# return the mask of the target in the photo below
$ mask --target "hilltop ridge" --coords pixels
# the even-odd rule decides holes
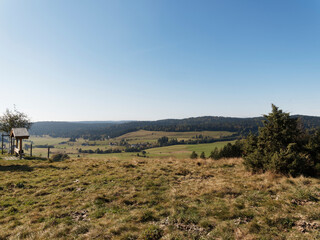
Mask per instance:
[[[236,132],[240,135],[245,135],[251,132],[257,132],[258,128],[262,124],[263,117],[242,118],[232,117],[202,116],[204,117],[194,117],[182,119],[168,119],[153,121],[97,121],[63,122],[47,121],[49,122],[35,122],[30,129],[30,133],[33,135],[48,135],[54,137],[83,137],[97,139],[103,137],[117,137],[123,134],[139,130],[162,131],[180,132],[189,131],[227,131]],[[303,125],[306,129],[320,128],[320,117],[314,116],[294,115],[291,117],[296,117],[300,118]]]

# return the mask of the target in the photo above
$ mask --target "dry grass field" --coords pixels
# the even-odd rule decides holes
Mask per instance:
[[[320,239],[320,180],[313,178],[289,178],[268,173],[253,175],[245,170],[242,164],[242,159],[202,160],[167,158],[134,158],[122,160],[105,156],[105,158],[92,159],[86,158],[74,158],[61,162],[54,162],[35,160],[8,161],[0,160],[0,239],[163,239]]]

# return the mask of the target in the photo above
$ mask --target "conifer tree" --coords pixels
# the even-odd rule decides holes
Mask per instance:
[[[289,113],[285,113],[273,104],[272,107],[272,111],[270,114],[263,116],[267,119],[263,121],[263,127],[259,127],[259,135],[256,137],[252,135],[248,136],[244,149],[244,163],[246,167],[254,172],[270,170],[277,173],[281,173],[296,176],[302,174],[307,174],[311,172],[314,165],[311,160],[311,157],[309,153],[305,148],[306,140],[306,135],[299,125],[299,120],[296,118],[292,118]]]
[[[190,156],[191,159],[195,159],[198,158],[198,155],[194,150]]]

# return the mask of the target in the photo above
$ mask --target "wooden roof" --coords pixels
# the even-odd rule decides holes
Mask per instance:
[[[10,133],[10,137],[23,138],[28,138],[29,136],[29,134],[26,128],[12,128],[11,132]]]

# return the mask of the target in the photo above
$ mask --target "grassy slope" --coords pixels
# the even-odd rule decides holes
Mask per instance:
[[[121,160],[105,156],[105,158],[93,159],[71,159],[64,162],[50,163],[46,161],[8,161],[0,160],[0,239],[20,239],[24,238],[35,239],[137,239],[147,239],[143,233],[152,226],[163,234],[164,239],[320,239],[319,233],[320,207],[318,200],[320,196],[320,180],[302,177],[294,179],[277,176],[271,174],[253,175],[245,171],[241,159],[232,159],[215,161],[182,159],[136,158]]]

